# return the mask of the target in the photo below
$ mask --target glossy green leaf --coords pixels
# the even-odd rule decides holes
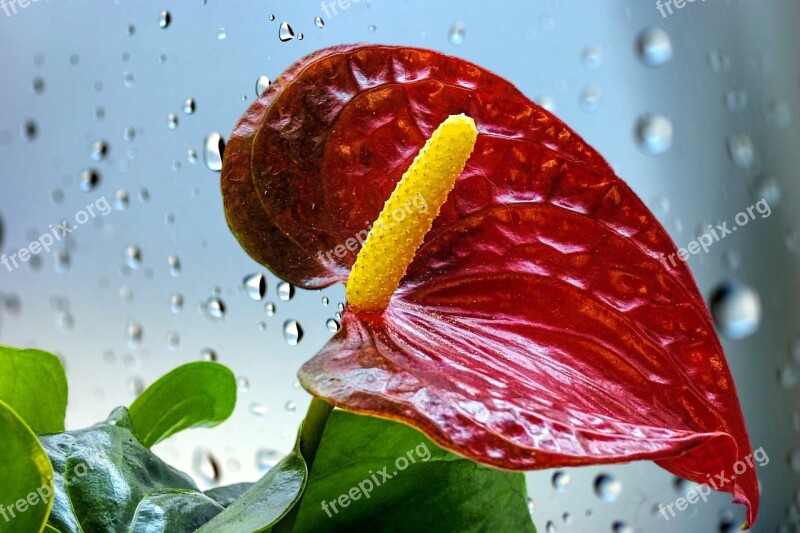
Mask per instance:
[[[304,487],[307,474],[306,463],[296,448],[224,511],[198,530],[198,533],[253,533],[266,531],[286,515],[298,501]]]
[[[248,490],[252,487],[253,483],[240,483],[232,485],[218,487],[205,491],[205,495],[211,498],[225,508],[229,507],[233,503],[238,499]]]
[[[218,503],[201,492],[182,490],[164,490],[151,492],[139,503],[132,523],[129,529],[129,533],[191,533],[222,511],[223,507]]]
[[[37,349],[19,349],[0,345],[0,400],[11,406],[33,431],[38,434],[56,433],[64,430],[64,420],[66,411],[68,390],[66,377],[62,363],[57,356]]]
[[[51,465],[43,449],[35,435],[18,414],[6,403],[0,400],[0,437],[2,444],[2,454],[0,454],[0,512],[0,533],[25,532],[39,532],[43,530],[52,503],[53,483],[53,473]]]
[[[388,532],[429,531],[461,533],[492,531],[535,532],[528,509],[524,475],[484,466],[441,449],[415,429],[390,421],[336,410],[332,413],[325,430],[299,510],[295,532],[375,531]]]
[[[49,525],[45,525],[45,528],[43,529],[43,533],[63,533]]]
[[[136,439],[126,409],[119,408],[112,413],[109,420],[84,430],[42,437],[42,442],[52,462],[62,473],[57,477],[56,502],[49,523],[64,533],[80,531],[127,531],[141,501],[154,490],[177,489],[199,492],[191,479],[162,461]]]
[[[214,427],[226,420],[232,413],[236,403],[236,380],[231,370],[220,364],[209,362],[196,362],[181,366],[161,378],[143,392],[129,408],[130,415],[136,435],[145,446],[149,447],[180,431],[194,427]]]

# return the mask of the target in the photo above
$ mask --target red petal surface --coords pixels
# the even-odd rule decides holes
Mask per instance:
[[[373,222],[405,169],[431,132],[450,114],[465,113],[474,118],[480,131],[477,148],[383,316],[344,313],[342,331],[301,370],[302,383],[313,393],[349,410],[396,419],[422,429],[441,445],[480,462],[520,470],[651,459],[677,475],[703,484],[723,472],[729,478],[735,463],[752,453],[732,380],[706,307],[685,264],[669,269],[658,259],[677,250],[657,220],[596,152],[562,122],[528,100],[506,81],[473,64],[426,50],[379,46],[353,46],[323,50],[295,64],[253,105],[237,126],[226,151],[222,185],[229,224],[247,251],[281,277],[308,289],[346,280],[356,254],[342,245]],[[748,507],[748,523],[753,523],[759,506],[756,473],[752,467],[722,488]]]

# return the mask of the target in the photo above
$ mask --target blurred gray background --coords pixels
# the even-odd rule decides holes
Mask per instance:
[[[0,264],[0,343],[47,348],[64,358],[70,381],[69,428],[95,423],[174,366],[193,360],[217,358],[239,375],[240,399],[233,418],[218,429],[187,432],[158,447],[158,454],[193,475],[203,487],[256,479],[289,450],[310,397],[296,383],[295,370],[331,337],[343,288],[306,292],[282,284],[245,255],[227,229],[222,210],[213,134],[226,138],[238,118],[265,85],[296,59],[323,46],[364,41],[429,47],[472,60],[511,80],[533,99],[552,110],[596,147],[660,218],[678,246],[685,247],[711,224],[735,225],[735,216],[764,198],[771,215],[752,217],[746,226],[688,260],[706,298],[722,288],[713,306],[755,448],[762,447],[770,462],[758,469],[763,489],[761,515],[755,531],[798,531],[800,458],[798,283],[799,225],[800,3],[795,0],[708,0],[657,6],[655,0],[521,1],[486,2],[365,0],[325,11],[317,0],[41,1],[0,9],[0,253],[11,255],[65,219],[86,221],[53,247],[11,270]],[[656,511],[658,503],[670,504],[692,487],[649,463],[530,473],[530,512],[540,532],[735,531],[744,514],[724,493],[666,520]],[[266,294],[259,292],[259,274],[266,276]]]

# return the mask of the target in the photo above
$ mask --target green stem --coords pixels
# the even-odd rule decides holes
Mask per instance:
[[[297,446],[306,464],[309,477],[328,419],[334,407],[321,399],[313,397],[305,418],[299,432]],[[294,527],[297,516],[304,497],[305,490],[293,507],[272,529],[272,533],[291,533]]]

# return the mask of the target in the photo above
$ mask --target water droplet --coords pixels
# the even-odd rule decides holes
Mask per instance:
[[[179,126],[179,121],[178,116],[174,113],[170,113],[167,117],[167,124],[169,129],[175,129]]]
[[[170,255],[167,259],[167,261],[169,268],[170,275],[173,277],[179,277],[181,273],[181,262],[179,257],[174,255]]]
[[[595,494],[602,500],[608,502],[612,502],[617,500],[622,490],[622,483],[610,475],[606,474],[602,474],[595,479],[594,488]]]
[[[90,192],[97,188],[101,180],[100,174],[97,170],[91,169],[87,169],[82,171],[79,179],[79,185],[80,189],[84,192]]]
[[[70,270],[71,261],[70,256],[68,251],[64,249],[54,252],[54,268],[57,273],[65,273]]]
[[[269,21],[275,21],[276,19],[275,15],[274,14],[270,14],[268,18],[269,18]]]
[[[225,143],[222,137],[219,133],[214,132],[208,135],[205,139],[203,152],[205,165],[211,170],[218,172],[222,170],[222,165]]]
[[[142,259],[141,254],[141,250],[136,246],[128,246],[124,251],[124,260],[126,265],[133,269],[137,269],[140,268]]]
[[[262,448],[256,451],[255,462],[257,469],[261,472],[267,472],[277,464],[281,455],[278,451],[273,449]]]
[[[789,458],[789,463],[791,466],[793,471],[800,474],[800,450],[795,450],[790,453]]]
[[[683,478],[675,477],[673,481],[673,487],[677,493],[681,496],[687,496],[691,491],[695,491],[699,486],[699,484]]]
[[[616,521],[612,526],[613,533],[634,533],[633,527],[624,522],[620,521]]]
[[[133,73],[129,71],[127,71],[123,73],[123,81],[124,85],[128,88],[133,88],[135,84],[135,81]]]
[[[205,348],[200,352],[201,360],[206,361],[215,362],[219,359],[215,351],[209,348]]]
[[[761,175],[755,179],[751,188],[752,195],[754,200],[758,201],[764,199],[771,208],[777,207],[780,203],[781,197],[781,188],[777,179],[772,176]]]
[[[256,96],[260,96],[270,85],[271,81],[266,75],[262,75],[257,79],[256,86]]]
[[[171,332],[167,334],[166,340],[167,346],[170,351],[175,351],[179,348],[180,340],[180,335],[176,332]]]
[[[143,335],[143,329],[140,323],[134,322],[129,322],[126,328],[126,335],[128,346],[132,348],[138,347],[141,343]]]
[[[266,322],[262,321],[260,321],[257,326],[259,331],[266,331],[268,326],[267,326]]]
[[[31,142],[35,140],[38,135],[38,127],[35,121],[29,119],[22,124],[20,128],[20,135],[21,139],[27,142]]]
[[[555,21],[550,15],[545,15],[540,18],[540,25],[542,29],[549,31],[555,28]]]
[[[291,319],[284,322],[283,329],[283,334],[284,338],[289,345],[294,346],[298,345],[303,335],[303,330],[299,323],[295,319]]]
[[[747,94],[745,90],[730,89],[725,93],[725,103],[728,110],[732,112],[741,112],[747,107]]]
[[[450,27],[449,32],[449,40],[451,44],[458,46],[462,45],[465,39],[465,25],[461,22],[456,22]]]
[[[252,299],[258,301],[262,300],[266,293],[267,287],[266,279],[264,275],[260,273],[256,273],[248,275],[244,278],[243,283],[247,295]]]
[[[600,88],[596,86],[590,85],[583,90],[579,99],[579,104],[582,110],[586,112],[595,112],[599,108],[602,97],[602,92]]]
[[[640,33],[637,39],[636,47],[639,59],[645,65],[652,68],[660,67],[670,61],[673,56],[673,50],[669,34],[664,30],[660,28],[647,28]]]
[[[170,26],[171,20],[171,15],[169,11],[164,10],[160,13],[158,22],[158,26],[163,29],[165,29]]]
[[[792,116],[791,110],[789,106],[785,101],[779,100],[772,100],[766,106],[765,111],[765,115],[768,122],[778,128],[783,129],[787,128],[791,124]]]
[[[304,38],[304,34],[302,33],[298,33],[297,36],[298,40],[303,40]]]
[[[122,286],[119,291],[120,298],[125,302],[131,302],[133,299],[133,291],[131,287],[127,286]]]
[[[286,42],[294,39],[294,33],[290,25],[286,22],[282,22],[279,28],[279,40],[282,42]]]
[[[297,407],[295,402],[290,400],[286,402],[285,407],[286,412],[291,413],[295,413]]]
[[[129,196],[126,190],[120,188],[115,194],[114,202],[114,206],[117,210],[123,211],[128,208],[129,200]]]
[[[219,463],[210,451],[204,448],[199,448],[194,451],[192,458],[192,469],[195,475],[203,482],[209,484],[215,484],[219,482],[221,476]]]
[[[93,143],[90,147],[90,157],[95,161],[101,161],[107,157],[108,151],[108,143],[102,140],[98,140]]]
[[[598,45],[587,45],[582,52],[582,62],[586,68],[593,69],[598,69],[602,63],[602,48]]]
[[[267,315],[270,316],[274,316],[276,312],[276,307],[274,303],[270,302],[269,302],[265,304],[265,310]]]
[[[59,311],[56,315],[56,324],[58,328],[61,332],[68,332],[72,330],[74,326],[74,319],[71,314],[67,311]]]
[[[748,286],[737,282],[724,282],[713,291],[710,300],[711,313],[718,330],[727,337],[733,339],[741,339],[749,336],[756,332],[760,325],[762,314],[762,308],[758,293]]]
[[[340,329],[340,324],[334,319],[328,319],[326,322],[327,329],[331,332],[338,332]]]
[[[800,381],[800,368],[792,361],[781,366],[778,372],[778,380],[781,386],[786,390],[793,389]]]
[[[738,167],[744,169],[748,169],[752,167],[756,159],[756,150],[753,142],[749,135],[745,133],[730,135],[727,140],[727,147],[728,153],[733,163]]]
[[[636,123],[635,132],[636,139],[639,147],[642,152],[648,155],[661,155],[667,152],[671,147],[673,140],[673,130],[671,121],[663,115],[651,115],[647,114],[640,117]]]
[[[189,115],[194,113],[196,109],[196,101],[192,98],[186,98],[183,103],[182,110],[185,114]]]
[[[224,302],[217,297],[211,297],[206,301],[205,308],[208,315],[213,319],[220,319],[224,318],[226,308]]]
[[[265,417],[268,413],[268,409],[266,405],[262,403],[258,402],[252,402],[249,407],[250,412],[253,416],[257,418],[261,418]]]
[[[175,293],[170,296],[169,301],[170,311],[175,314],[179,313],[183,310],[184,299],[182,295],[178,293]]]
[[[250,383],[247,377],[243,376],[240,376],[237,380],[237,386],[240,392],[246,392],[248,391],[250,387]]]
[[[321,17],[317,16],[314,20],[315,25],[319,28],[323,28],[325,26],[325,22],[324,21]]]
[[[32,86],[33,86],[33,90],[35,94],[41,94],[44,92],[45,88],[45,82],[41,77],[37,77],[35,78],[34,78]]]
[[[552,112],[554,112],[556,108],[555,100],[551,97],[546,95],[541,95],[537,97],[534,102],[546,110]]]
[[[558,471],[553,474],[551,479],[551,483],[554,489],[559,492],[564,492],[570,483],[572,477],[567,473],[562,471]]]
[[[284,301],[288,301],[292,299],[294,295],[295,291],[294,286],[289,283],[284,281],[279,283],[277,287],[277,292],[280,300]]]
[[[220,40],[225,40],[227,36],[227,33],[225,29],[226,28],[220,27],[217,32],[217,39]]]
[[[129,378],[127,383],[129,391],[135,396],[139,396],[144,390],[144,383],[142,379],[137,376]]]
[[[718,73],[722,73],[726,71],[730,68],[731,62],[730,56],[723,51],[715,50],[708,53],[708,63],[713,72]]]
[[[545,527],[545,533],[556,533],[557,529],[553,521],[547,521]]]

